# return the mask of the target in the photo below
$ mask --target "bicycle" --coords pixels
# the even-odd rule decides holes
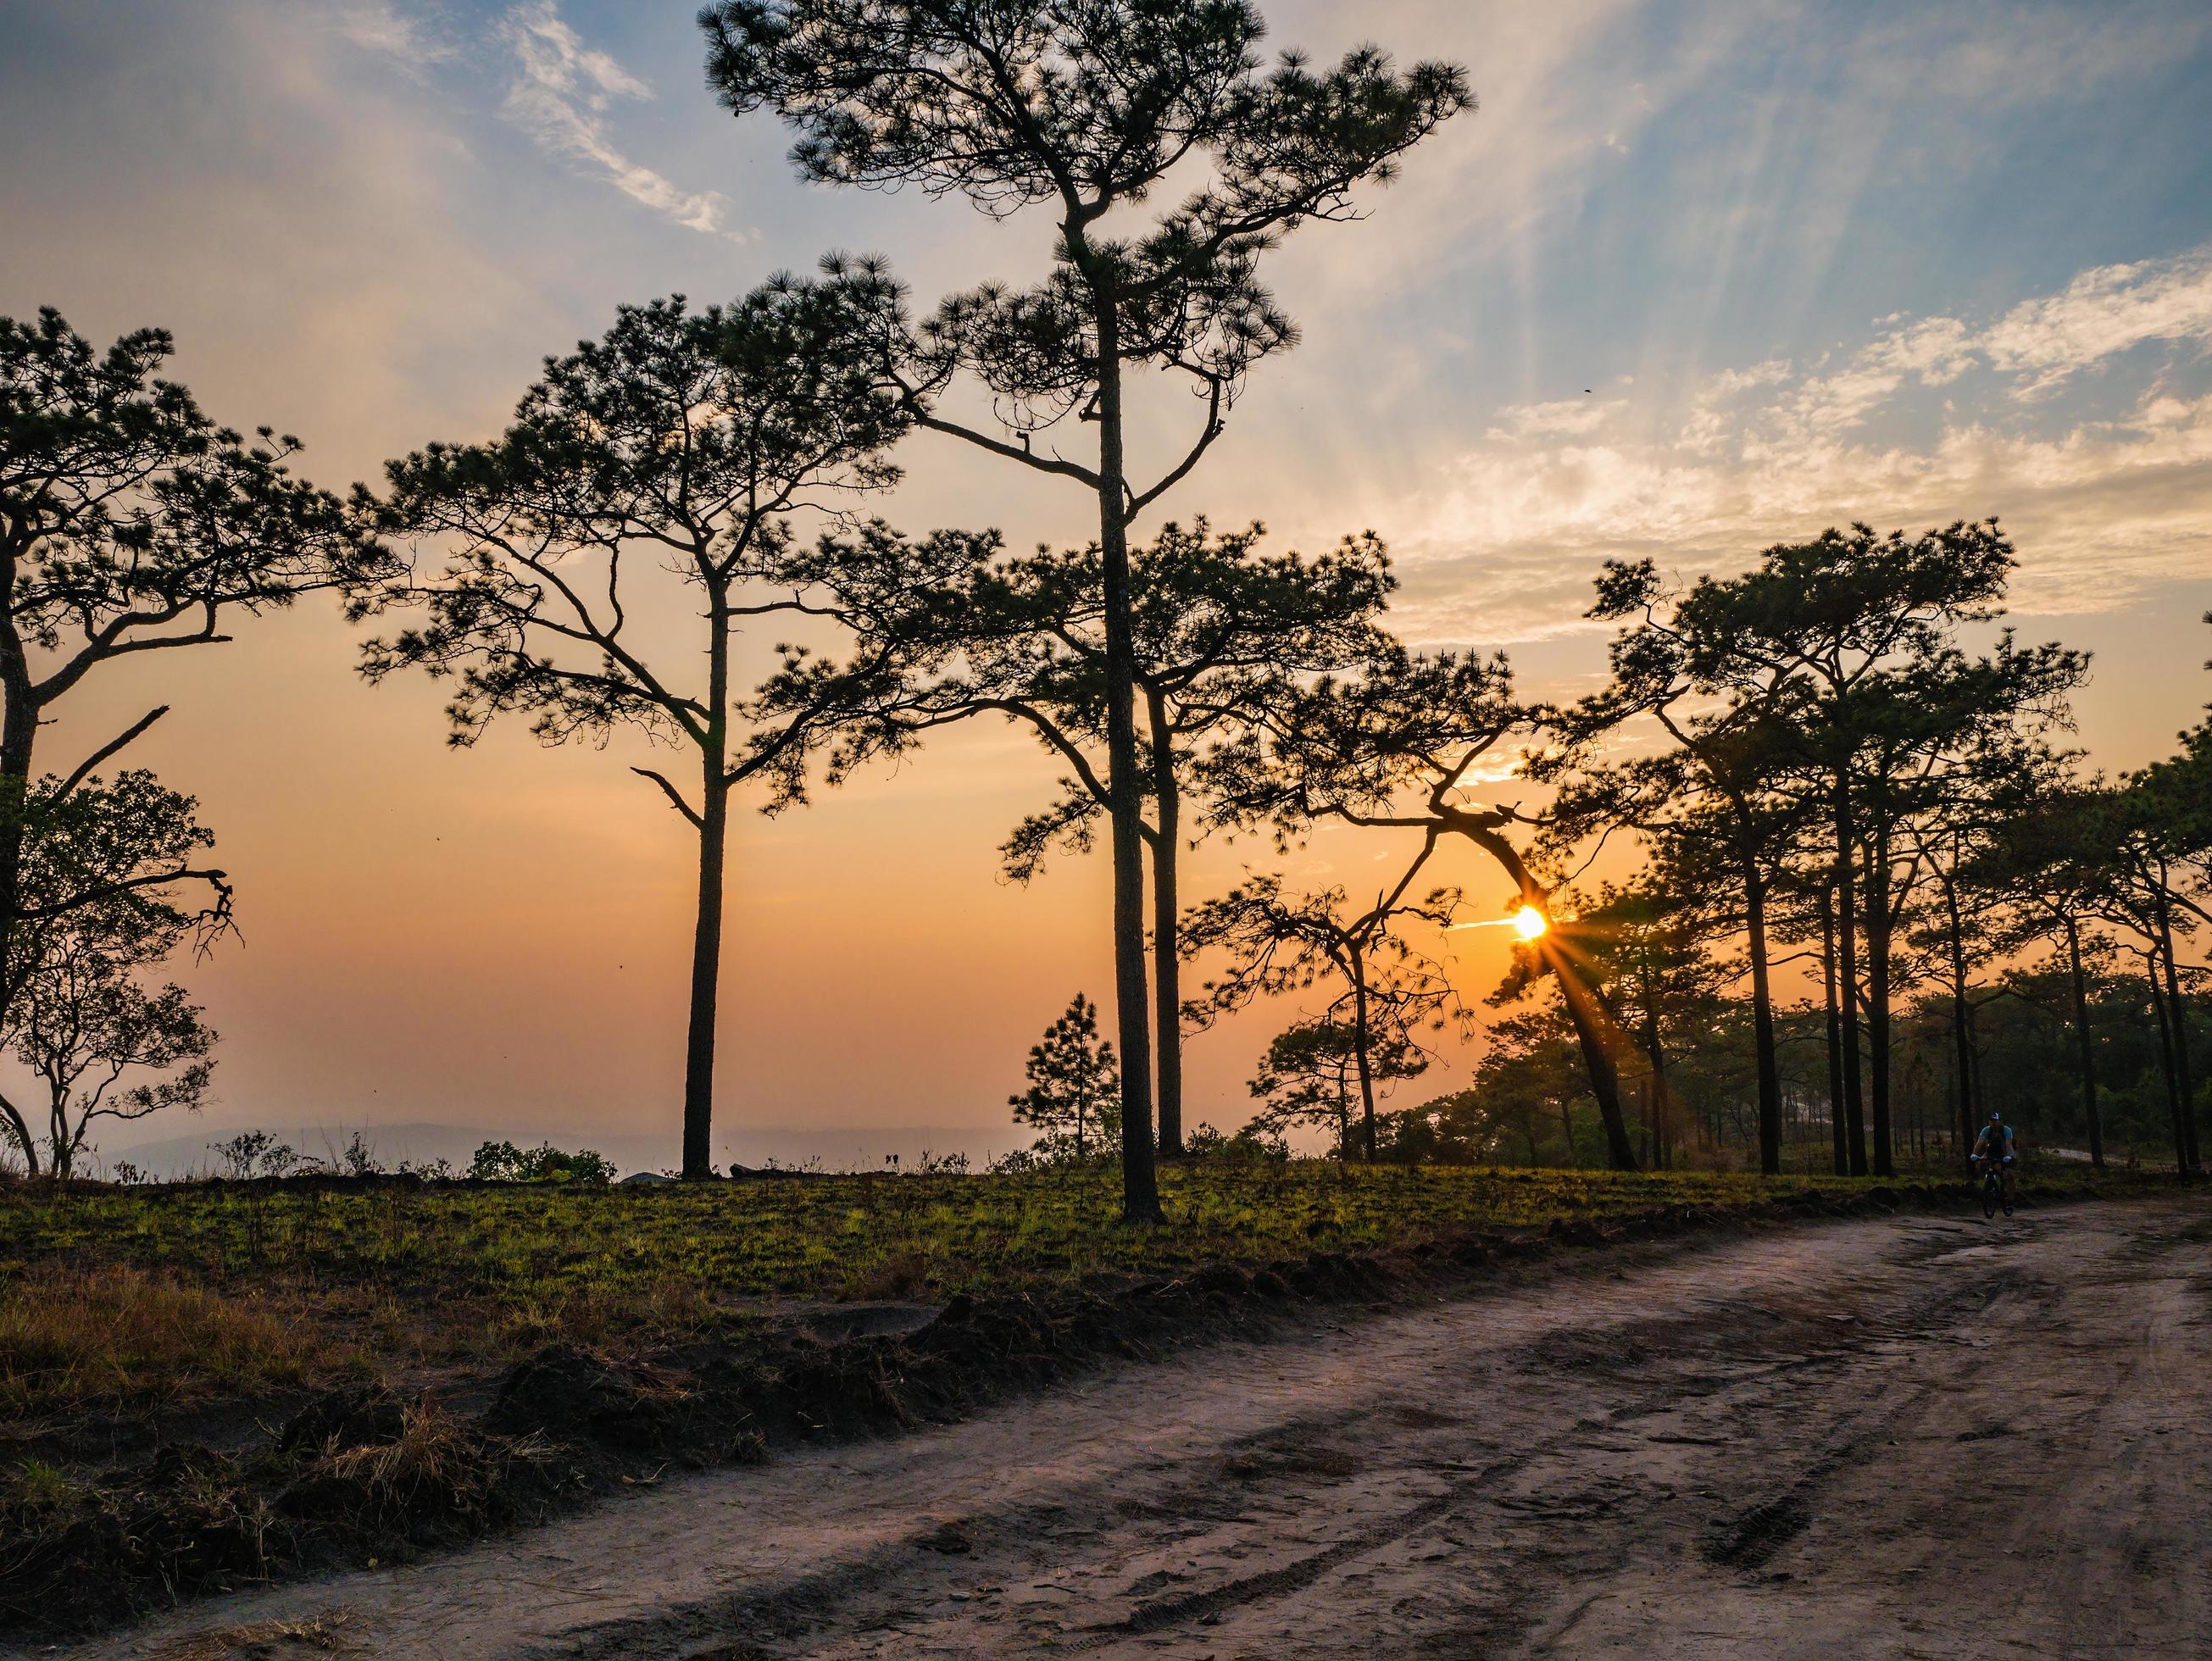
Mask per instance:
[[[2003,1167],[1998,1160],[1991,1159],[1983,1160],[1984,1171],[1981,1195],[1984,1220],[1993,1220],[2000,1205],[2008,1218],[2014,1214],[2014,1202],[2006,1192]]]

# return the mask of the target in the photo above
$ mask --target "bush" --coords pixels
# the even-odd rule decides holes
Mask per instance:
[[[1287,1162],[1291,1154],[1286,1140],[1280,1131],[1248,1123],[1233,1135],[1226,1135],[1207,1122],[1201,1122],[1185,1137],[1186,1155],[1192,1159],[1253,1164]]]
[[[1119,1167],[1119,1141],[1103,1146],[1093,1141],[1079,1157],[1072,1133],[1051,1130],[1026,1147],[1015,1149],[992,1160],[986,1168],[991,1174],[1023,1175],[1050,1171],[1102,1171]]]
[[[615,1175],[612,1163],[588,1148],[570,1154],[544,1143],[533,1150],[520,1149],[509,1141],[485,1142],[477,1149],[466,1175],[476,1179],[500,1182],[569,1182],[607,1183]]]
[[[277,1141],[271,1133],[261,1130],[246,1131],[210,1148],[222,1165],[223,1174],[236,1181],[258,1177],[281,1177],[293,1174],[305,1161],[292,1146]]]

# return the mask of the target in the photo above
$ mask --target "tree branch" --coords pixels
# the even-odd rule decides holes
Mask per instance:
[[[678,812],[697,830],[704,830],[703,817],[688,804],[677,788],[664,775],[648,768],[631,767],[634,773],[657,784]]]
[[[129,745],[168,712],[170,706],[163,705],[153,709],[118,736],[86,758],[64,781],[49,800],[49,805],[58,803],[65,798],[101,764]]]

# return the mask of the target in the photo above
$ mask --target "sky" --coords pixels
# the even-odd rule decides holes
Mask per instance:
[[[1314,551],[1368,527],[1390,543],[1403,583],[1395,625],[1415,643],[1509,650],[1529,691],[1565,696],[1598,683],[1605,638],[1581,617],[1600,561],[1648,554],[1681,576],[1747,565],[1765,545],[1856,519],[1911,528],[1997,514],[2021,547],[2013,622],[2095,653],[2078,739],[2108,769],[2153,759],[2212,692],[2212,15],[2197,0],[2061,4],[1590,0],[1304,0],[1266,6],[1273,44],[1331,57],[1359,42],[1464,64],[1480,102],[1414,153],[1359,223],[1302,229],[1267,267],[1303,343],[1257,372],[1223,441],[1157,517],[1267,523],[1275,545]],[[955,201],[802,186],[770,118],[733,119],[706,94],[690,1],[0,0],[0,315],[53,305],[95,339],[156,323],[177,336],[176,370],[220,420],[300,433],[307,476],[341,488],[426,441],[491,436],[545,356],[605,328],[619,302],[728,298],[834,248],[885,254],[925,307],[941,293],[1040,270],[1050,231],[1031,216],[997,225]],[[175,708],[133,755],[198,798],[239,888],[243,939],[185,977],[224,1037],[209,1126],[447,1123],[562,1139],[676,1136],[691,875],[684,827],[616,748],[543,751],[519,727],[452,752],[428,683],[362,684],[356,631],[313,604],[241,630],[236,643],[114,668],[66,705],[46,753],[82,754],[158,701]],[[1109,989],[1103,858],[1057,860],[1028,888],[999,878],[997,843],[1053,792],[1055,769],[1021,733],[975,728],[775,819],[748,815],[733,837],[716,1142],[724,1157],[761,1158],[784,1132],[937,1125],[1003,1149],[1025,1048],[1076,991]],[[924,435],[883,512],[904,527],[996,526],[1014,546],[1085,536],[1082,493]],[[1278,1007],[1193,1042],[1189,1116],[1231,1125]],[[1347,836],[1320,838],[1285,867],[1314,885],[1371,886],[1398,851]],[[1184,892],[1217,891],[1268,848],[1211,843],[1193,856]],[[1146,404],[1133,441],[1139,463],[1167,457],[1190,411],[1165,397]],[[1499,969],[1496,930],[1454,936],[1461,985],[1486,993]],[[1455,850],[1444,871],[1486,909],[1507,898],[1498,874]],[[1405,1099],[1465,1075],[1454,1054]]]

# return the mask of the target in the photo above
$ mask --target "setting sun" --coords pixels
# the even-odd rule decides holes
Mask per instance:
[[[1523,940],[1533,940],[1543,935],[1549,928],[1549,921],[1541,911],[1532,906],[1523,906],[1511,920],[1517,933]]]

